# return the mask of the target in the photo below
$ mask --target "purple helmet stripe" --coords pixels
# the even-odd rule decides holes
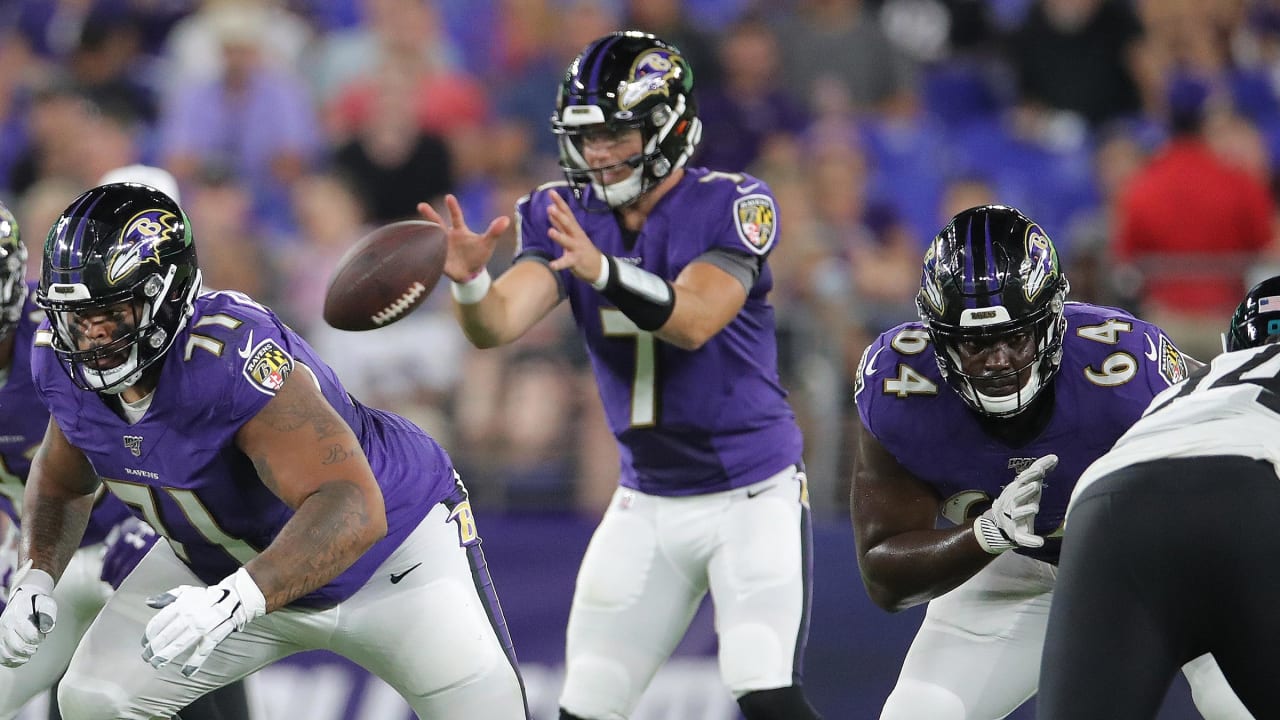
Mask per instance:
[[[89,217],[98,203],[102,200],[102,193],[90,193],[68,215],[78,218],[75,234],[64,255],[60,260],[67,267],[74,266],[78,268],[82,265],[81,260],[85,254],[83,246],[84,235],[89,223]],[[76,283],[83,282],[82,271],[78,269],[67,274],[63,281]],[[92,200],[91,204],[81,212],[81,206]]]
[[[620,36],[612,35],[598,42],[596,46],[583,56],[582,67],[579,68],[579,77],[589,73],[589,77],[584,89],[587,93],[585,104],[596,104],[600,102],[599,81],[605,67],[603,60],[612,46],[620,40]]]

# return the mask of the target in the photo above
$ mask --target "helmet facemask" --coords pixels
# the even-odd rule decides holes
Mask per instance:
[[[16,328],[20,320],[27,293],[26,279],[27,251],[21,241],[19,227],[15,219],[4,206],[0,204],[0,342],[9,337]]]
[[[979,311],[966,311],[959,326],[950,326],[934,323],[930,330],[940,371],[943,377],[969,406],[988,417],[1001,418],[1014,416],[1026,410],[1046,387],[1060,366],[1066,323],[1062,312],[1066,290],[1060,290],[1039,313],[1016,321],[1010,320],[1008,312],[1002,305],[984,308]],[[1029,334],[1034,349],[1026,363],[1003,372],[988,374],[972,374],[964,370],[964,353],[960,350],[963,343],[987,345],[1001,339],[1009,340],[1023,333]],[[1013,379],[1012,392],[994,394],[983,390]]]
[[[82,389],[111,395],[118,394],[137,383],[145,371],[161,359],[191,314],[192,302],[200,287],[199,272],[180,303],[168,301],[179,267],[171,264],[165,274],[152,273],[118,300],[109,301],[94,299],[49,302],[49,315],[54,332],[53,350],[76,385]],[[79,322],[85,315],[111,312],[116,307],[115,330],[109,342],[81,350]],[[63,296],[81,295],[74,287],[53,285],[50,292]],[[161,321],[175,312],[175,306],[179,308],[176,323]],[[123,353],[123,360],[108,367],[101,367],[101,362],[119,359]],[[174,326],[173,330],[166,329],[166,325]]]
[[[1049,385],[1060,365],[1067,322],[1064,311],[1069,284],[1061,271],[1055,247],[1044,232],[1026,216],[1009,206],[990,205],[971,208],[958,214],[934,239],[925,255],[917,308],[932,341],[940,373],[966,404],[987,417],[1006,418],[1024,412]],[[1022,366],[995,372],[985,369],[999,367],[977,354],[995,351],[995,344],[1002,343],[1011,363]]]

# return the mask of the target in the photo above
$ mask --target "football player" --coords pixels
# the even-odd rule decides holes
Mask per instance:
[[[776,205],[769,187],[757,178],[686,166],[701,137],[691,68],[675,46],[640,32],[617,32],[595,40],[569,65],[557,97],[552,129],[558,138],[565,181],[544,184],[516,203],[518,250],[514,265],[495,281],[484,269],[509,218],[496,218],[481,235],[469,230],[455,197],[446,198],[450,224],[425,202],[418,207],[425,218],[451,227],[445,272],[451,279],[458,320],[470,341],[481,349],[514,341],[567,298],[586,346],[621,458],[620,484],[582,560],[567,630],[566,677],[560,701],[562,720],[628,718],[650,680],[680,641],[703,597],[709,592],[715,607],[721,675],[748,720],[803,720],[817,717],[802,691],[802,662],[809,619],[810,535],[801,435],[778,378],[773,311],[767,299],[773,280],[767,259],[780,237]]]
[[[1242,701],[1259,718],[1280,717],[1280,698],[1274,691],[1274,668],[1264,660],[1280,641],[1280,576],[1257,570],[1271,565],[1280,547],[1275,518],[1280,515],[1280,444],[1280,276],[1252,287],[1236,311],[1225,336],[1225,353],[1154,399],[1142,418],[1080,476],[1067,509],[1068,527],[1062,550],[1059,578],[1044,647],[1038,717],[1053,720],[1087,717],[1153,718],[1180,664],[1210,651]]]
[[[48,413],[37,396],[32,383],[29,362],[29,347],[44,313],[34,302],[34,283],[26,283],[27,251],[22,241],[19,223],[9,210],[0,203],[0,406],[6,409],[0,416],[0,521],[3,530],[5,551],[0,556],[0,568],[6,589],[17,565],[18,543],[17,517],[21,509],[23,489],[31,462],[48,422]],[[0,672],[0,720],[14,718],[35,695],[53,686],[66,668],[80,639],[109,596],[112,585],[103,578],[103,561],[114,527],[129,517],[128,509],[117,498],[104,494],[96,501],[80,544],[52,595],[62,609],[56,628],[50,633],[40,657],[18,669]],[[248,718],[248,710],[241,683],[197,701],[183,711],[185,720]]]
[[[1077,477],[1139,417],[1154,395],[1188,375],[1191,363],[1160,329],[1121,310],[1067,301],[1068,284],[1052,241],[1038,225],[1014,208],[990,204],[962,211],[935,237],[925,255],[918,304],[921,321],[905,323],[880,335],[863,353],[854,389],[860,420],[850,502],[860,570],[871,600],[889,612],[928,602],[927,612],[880,717],[889,720],[992,720],[1005,717],[1037,691],[1041,650],[1055,581],[1063,515]],[[1208,656],[1197,661],[1187,671],[1201,712],[1211,718],[1249,718]]]
[[[52,416],[29,473],[21,519],[23,563],[0,621],[0,663],[15,668],[36,657],[60,618],[54,583],[66,573],[101,486],[168,540],[154,545],[113,594],[76,649],[57,695],[64,714],[78,719],[168,717],[196,698],[296,651],[327,648],[360,664],[396,688],[422,718],[527,719],[523,688],[464,489],[442,447],[406,419],[360,405],[305,342],[266,308],[238,292],[202,293],[193,228],[172,198],[142,183],[97,186],[78,197],[58,218],[45,243],[37,300],[49,317],[35,335],[30,366],[37,396]]]

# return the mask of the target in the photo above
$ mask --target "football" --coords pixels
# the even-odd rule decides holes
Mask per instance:
[[[446,231],[434,222],[408,220],[388,224],[375,229],[362,238],[343,255],[330,279],[324,302],[323,317],[326,323],[339,330],[364,331],[384,327],[405,317],[423,303],[441,278],[447,254]]]

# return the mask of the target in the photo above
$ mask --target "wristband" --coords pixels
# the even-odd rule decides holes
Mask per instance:
[[[244,623],[237,622],[237,630],[242,630],[247,623],[261,616],[266,614],[266,598],[259,587],[245,568],[241,567],[234,573],[226,577],[219,583],[217,587],[234,589],[240,601],[240,609],[244,611]]]
[[[984,551],[993,555],[999,555],[1015,547],[1015,543],[1007,537],[1003,531],[987,515],[981,515],[974,521],[973,528],[975,538]]]
[[[668,281],[650,272],[618,260],[612,256],[604,255],[604,261],[609,268],[601,274],[605,277],[605,286],[599,291],[642,330],[649,331],[657,330],[665,324],[673,312],[675,299],[674,289]]]
[[[609,256],[601,253],[600,270],[598,277],[595,281],[591,282],[591,286],[598,291],[604,291],[607,286],[611,275],[610,269]]]
[[[463,283],[451,281],[451,295],[458,304],[467,305],[479,303],[487,294],[491,286],[492,280],[486,266],[478,274]]]
[[[48,572],[34,568],[32,559],[28,559],[14,574],[11,580],[10,596],[22,585],[31,586],[45,594],[50,594],[55,586],[56,582]]]

